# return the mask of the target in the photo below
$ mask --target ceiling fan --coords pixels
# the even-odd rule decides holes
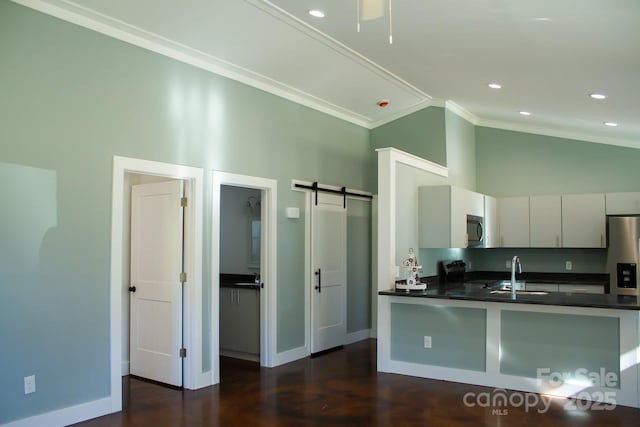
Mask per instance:
[[[389,44],[393,44],[392,31],[392,0],[360,0],[356,0],[357,16],[357,32],[360,32],[360,21],[363,20],[365,21],[370,20],[377,19],[384,16],[385,4],[388,1],[389,22]]]

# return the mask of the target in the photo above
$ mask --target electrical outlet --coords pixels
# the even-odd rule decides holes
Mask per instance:
[[[566,261],[565,264],[565,269],[569,271],[572,270],[572,261]]]
[[[511,260],[506,260],[505,265],[505,266],[507,269],[511,268]]]
[[[31,376],[24,377],[24,395],[34,393],[36,392],[36,380],[35,375],[29,375]]]
[[[472,265],[471,261],[467,261],[466,265],[467,271],[471,271],[472,269]]]
[[[432,340],[431,336],[424,336],[424,348],[432,348]]]

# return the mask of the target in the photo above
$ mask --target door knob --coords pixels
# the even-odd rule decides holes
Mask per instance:
[[[130,286],[129,288],[129,292],[134,292],[135,294],[136,290],[136,287],[134,286]]]

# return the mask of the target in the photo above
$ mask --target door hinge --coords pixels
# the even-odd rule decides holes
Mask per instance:
[[[181,348],[179,352],[180,359],[181,358],[186,358],[187,356],[187,352],[186,348]]]
[[[181,283],[185,283],[187,280],[187,276],[186,272],[181,272],[179,276],[179,280]]]
[[[181,208],[182,207],[187,207],[187,197],[182,197],[180,201]]]

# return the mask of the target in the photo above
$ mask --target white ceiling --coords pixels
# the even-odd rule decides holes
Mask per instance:
[[[476,124],[640,148],[640,0],[393,0],[393,44],[388,43],[388,10],[382,18],[361,22],[361,32],[356,32],[356,0],[13,0],[49,14],[243,82],[366,127],[371,128],[430,105],[446,106]],[[326,11],[325,19],[313,18],[306,12],[314,7]],[[591,100],[589,93],[602,92],[609,97],[603,101]],[[504,87],[500,90],[488,89],[489,82],[498,82]],[[381,109],[375,103],[388,98],[390,105]],[[604,127],[605,120],[619,123],[617,128]],[[521,109],[532,113],[528,118],[518,114]]]

